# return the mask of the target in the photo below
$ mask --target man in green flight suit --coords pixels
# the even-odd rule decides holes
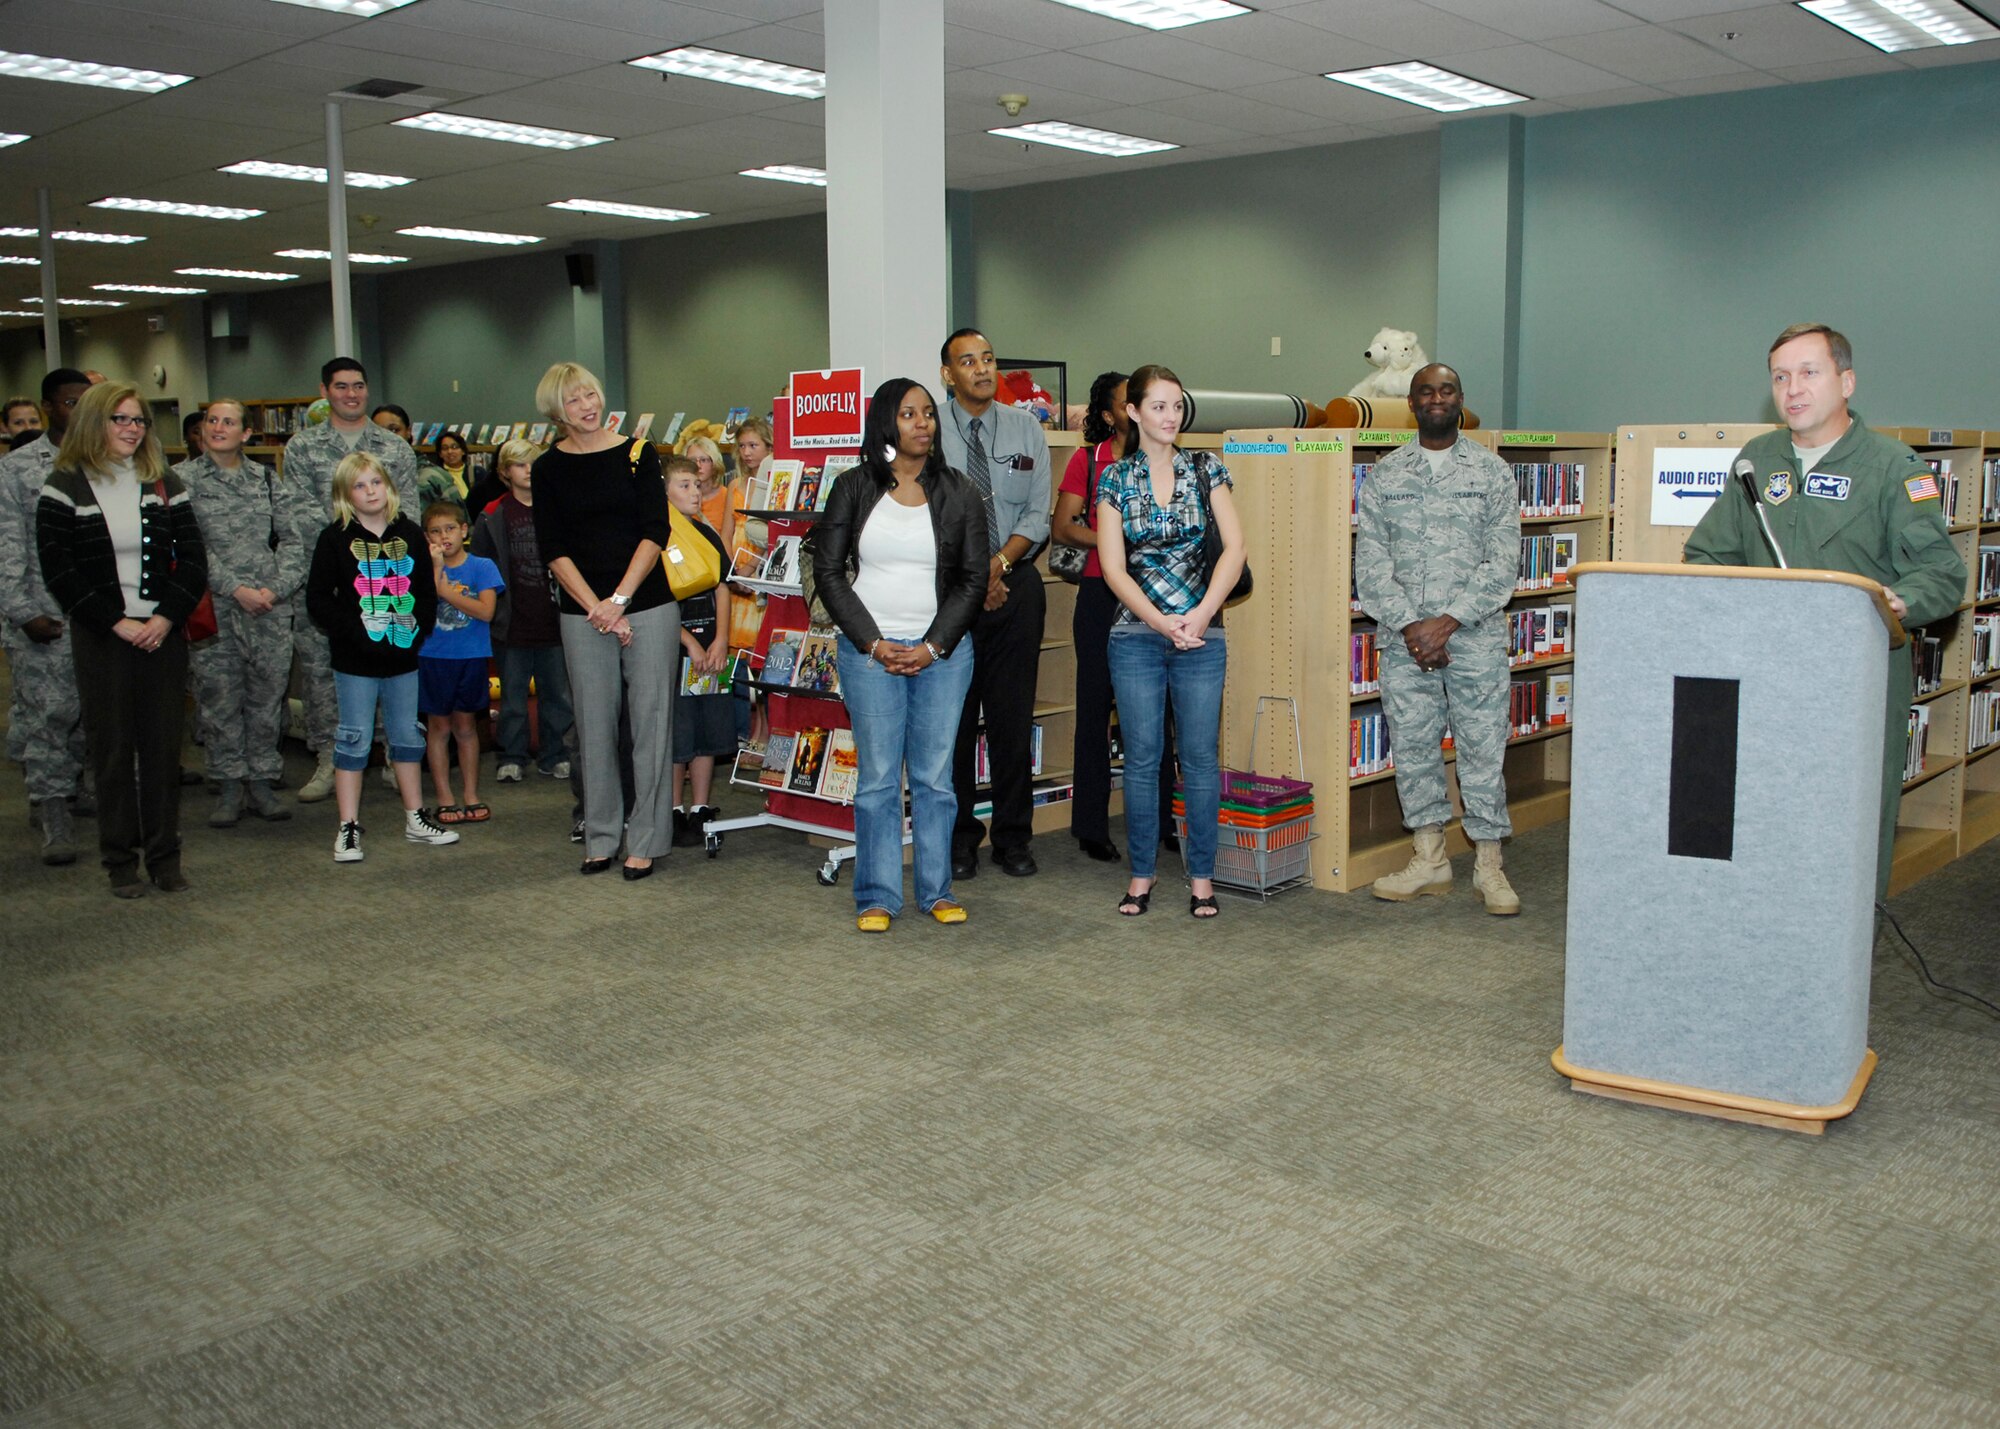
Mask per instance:
[[[1752,439],[1739,454],[1751,461],[1772,534],[1790,566],[1848,572],[1879,582],[1897,616],[1910,629],[1950,616],[1966,598],[1967,567],[1948,536],[1938,479],[1910,448],[1868,429],[1847,404],[1855,389],[1851,347],[1844,335],[1822,324],[1797,324],[1780,333],[1767,354],[1773,401],[1786,428]],[[1748,497],[1732,482],[1689,536],[1683,555],[1689,563],[1775,567]],[[1907,717],[1913,693],[1913,669],[1907,650],[1890,654],[1876,897],[1886,897],[1906,755]]]

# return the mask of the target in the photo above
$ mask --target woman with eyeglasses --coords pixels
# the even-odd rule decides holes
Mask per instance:
[[[76,408],[37,507],[38,553],[49,592],[68,616],[88,758],[97,782],[100,853],[116,897],[137,898],[146,891],[139,864],[157,888],[169,893],[185,891],[179,835],[180,765],[188,652],[181,628],[201,599],[207,580],[206,554],[190,500],[181,482],[168,468],[136,388],[108,381],[90,388]]]

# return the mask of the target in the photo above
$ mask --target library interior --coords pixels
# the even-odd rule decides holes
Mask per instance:
[[[0,1425],[1993,1424],[2000,1401],[2000,370],[1989,357],[2000,300],[2000,10],[1983,0],[364,0],[0,0],[0,392],[15,452],[0,464],[7,752],[0,779]],[[1031,586],[1027,649],[965,714],[948,897],[929,906],[912,793],[891,792],[918,898],[870,937],[856,805],[871,772],[840,686],[875,647],[829,615],[812,537],[836,488],[924,466],[918,447],[861,448],[868,394],[901,376],[936,401],[933,436],[996,524],[987,609],[927,656],[1002,660],[1001,618]],[[1118,659],[1117,597],[1061,538],[1002,545],[1003,483],[1032,488],[1038,520],[1155,438],[1123,382],[1154,363],[1178,373],[1174,446],[1207,473],[1194,530],[1237,528],[1254,583],[1205,634],[1224,647],[1213,885],[1203,879],[1168,746],[1156,901],[1131,913]],[[266,670],[260,610],[213,491],[252,492],[257,556],[297,588],[322,583],[320,528],[367,519],[360,450],[424,537],[445,504],[506,580],[459,744],[424,670],[419,763],[305,607]],[[619,471],[697,469],[703,494],[617,600],[534,553],[557,526],[527,498],[616,448]],[[1482,490],[1502,590],[1477,613],[1447,599],[1459,672],[1373,598],[1370,561],[1421,604]],[[64,485],[56,450],[97,462],[129,432],[165,463],[109,568],[83,542],[99,470]],[[697,515],[715,529],[721,608],[658,668],[638,661],[646,582],[679,592]],[[198,528],[213,601],[176,630],[159,580],[141,543]],[[165,696],[91,672],[159,622],[190,675]],[[653,734],[645,709],[711,699],[735,728],[714,755]],[[1493,736],[1453,733],[1397,769],[1397,731],[1420,688]],[[354,541],[346,600],[393,589],[395,525]],[[991,345],[995,398],[1034,438],[987,419],[955,363],[964,331]],[[123,581],[128,619],[97,632],[70,593],[99,568]],[[148,783],[162,698],[183,734],[178,791]],[[547,661],[503,648],[517,590],[535,592]],[[558,362],[597,383],[587,413],[537,390]],[[437,556],[438,630],[467,623],[451,551]],[[212,716],[264,701],[264,758]],[[1774,381],[1796,324],[1830,367]],[[1422,781],[1440,770],[1450,818],[1410,825]],[[602,631],[621,649],[585,678],[570,648]],[[1463,421],[1412,395],[1447,370]],[[1415,470],[1427,529],[1390,518]],[[1512,832],[1475,834],[1491,778]],[[106,798],[113,737],[138,792]]]

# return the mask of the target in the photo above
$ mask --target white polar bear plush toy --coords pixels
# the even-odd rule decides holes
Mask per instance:
[[[1415,333],[1385,327],[1376,334],[1363,355],[1375,370],[1350,390],[1347,396],[1374,400],[1391,399],[1407,399],[1412,378],[1417,371],[1429,363],[1429,358],[1421,346]]]

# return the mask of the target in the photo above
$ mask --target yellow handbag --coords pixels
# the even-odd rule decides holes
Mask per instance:
[[[721,582],[722,572],[720,552],[688,518],[669,504],[670,535],[662,553],[662,562],[674,600],[681,601],[712,590]],[[645,441],[638,438],[630,447],[630,458],[635,476]]]

